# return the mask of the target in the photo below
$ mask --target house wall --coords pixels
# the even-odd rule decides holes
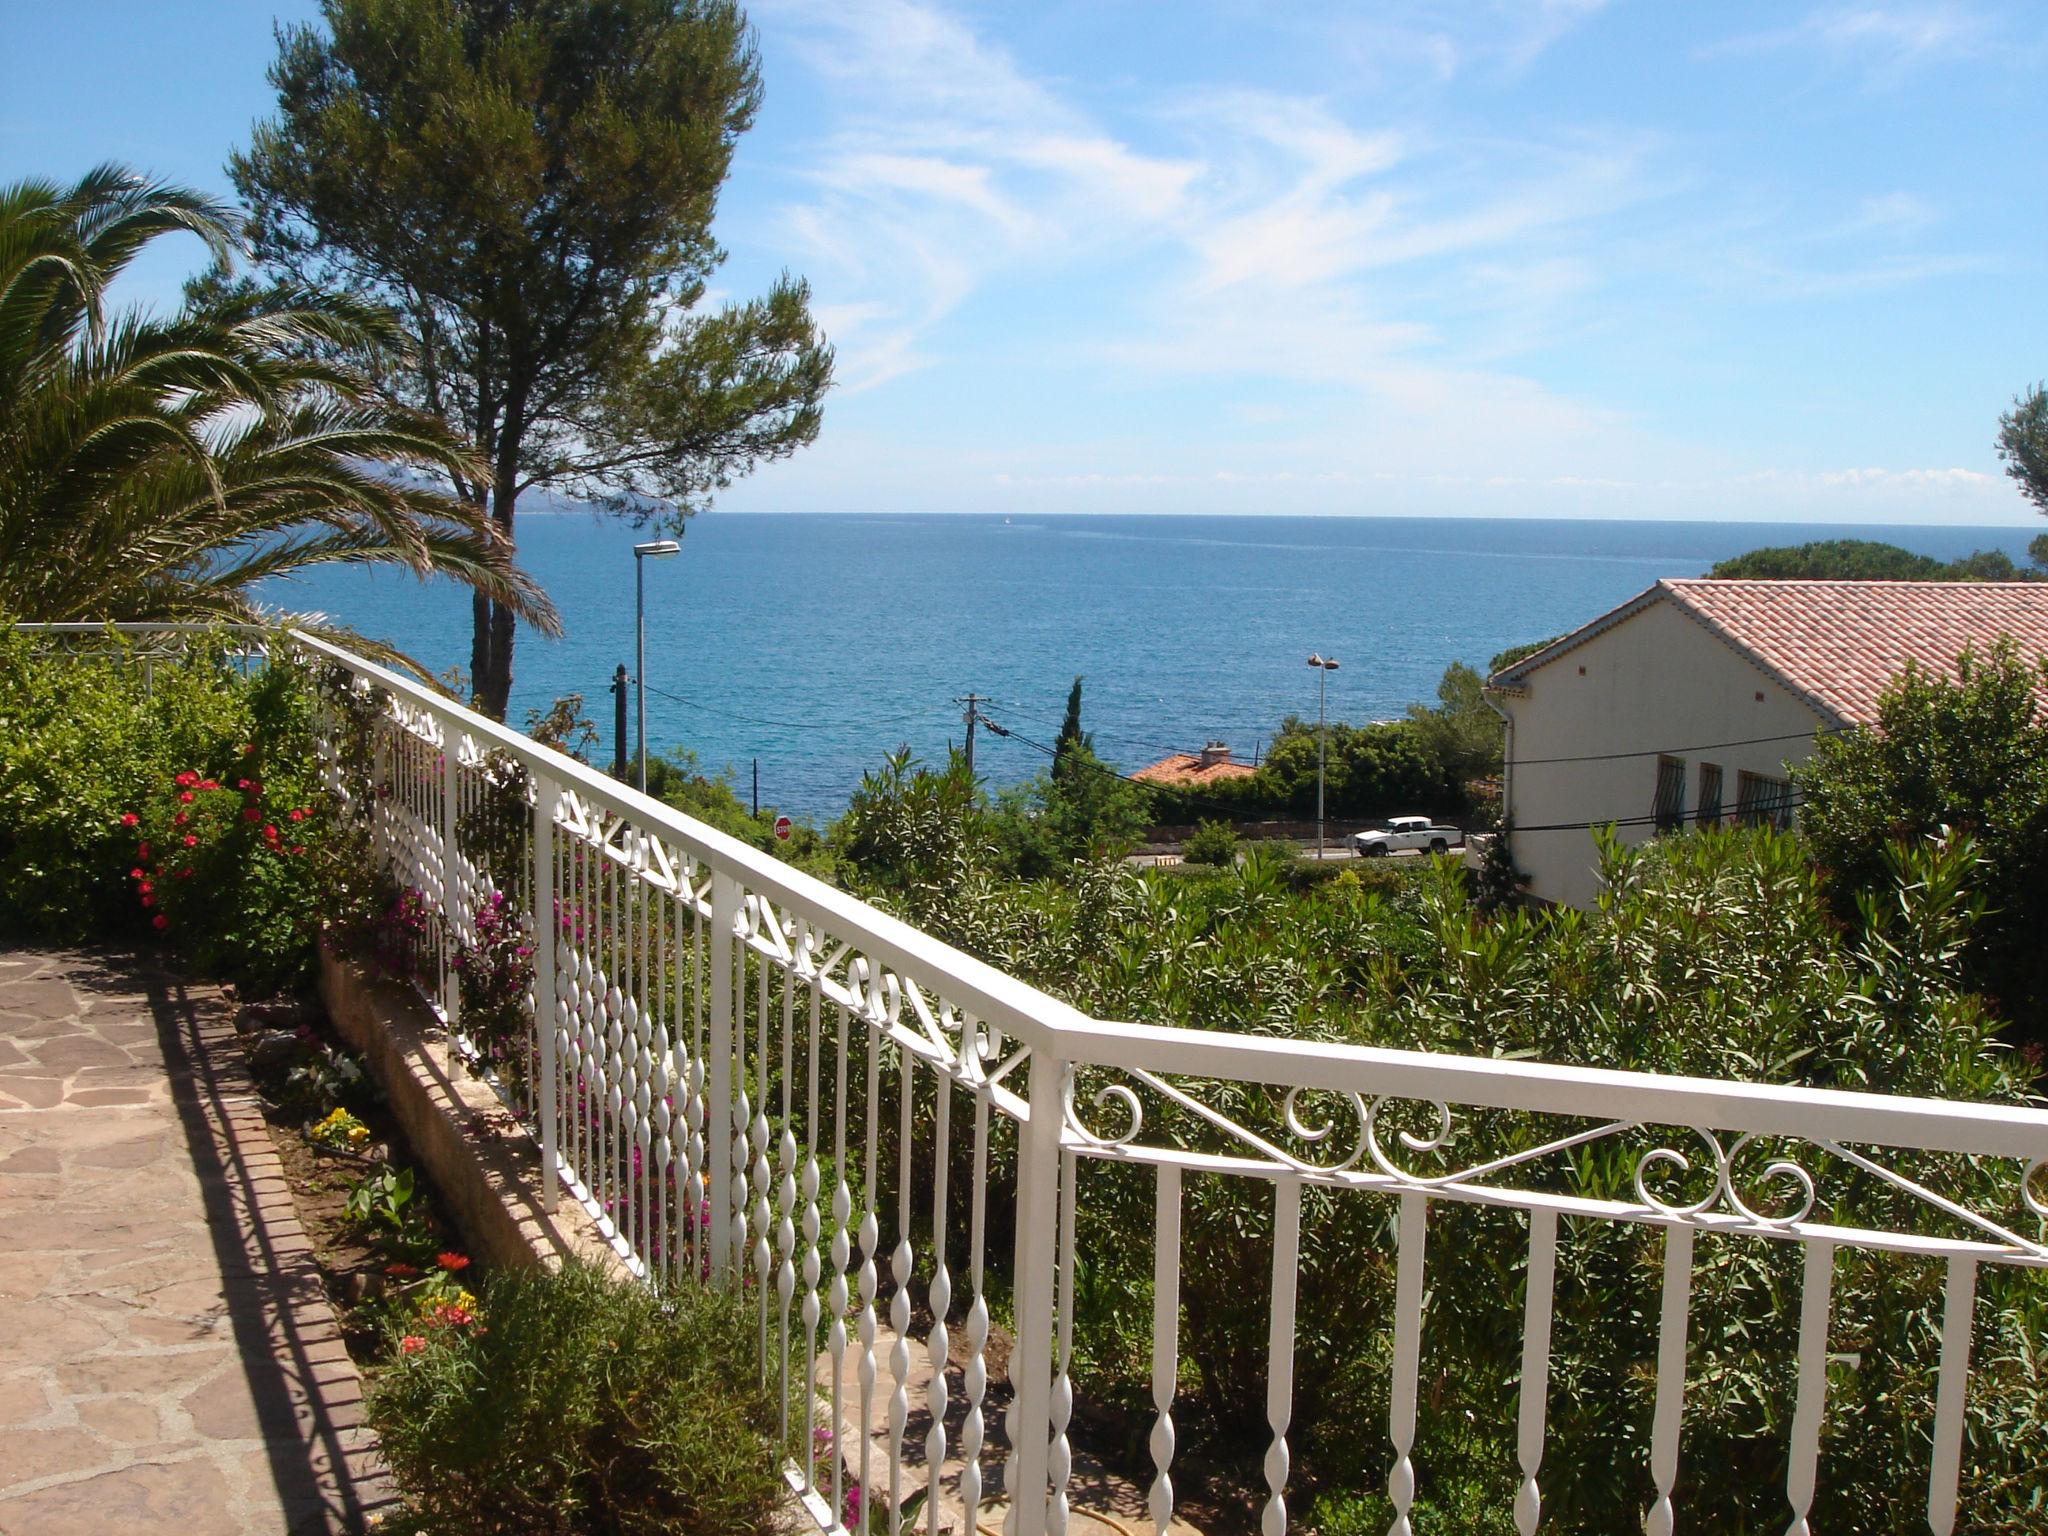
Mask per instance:
[[[1662,599],[1528,676],[1526,697],[1497,699],[1514,719],[1511,774],[1514,855],[1534,897],[1589,908],[1600,891],[1590,830],[1529,831],[1544,826],[1650,817],[1655,809],[1659,752],[1685,760],[1684,810],[1689,819],[1697,812],[1703,763],[1721,765],[1723,813],[1734,814],[1741,771],[1778,777],[1811,752],[1811,734],[1826,723],[1817,711],[1671,602]],[[1617,828],[1624,841],[1636,845],[1656,834],[1645,822]],[[1808,738],[1728,745],[1763,737]],[[1566,763],[1545,760],[1568,757],[1597,760]],[[1601,759],[1601,754],[1648,754]]]

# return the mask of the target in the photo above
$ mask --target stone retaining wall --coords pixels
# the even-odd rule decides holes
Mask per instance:
[[[574,1256],[624,1274],[624,1266],[578,1205],[564,1198],[551,1213],[542,1198],[538,1146],[510,1116],[493,1091],[458,1063],[451,1068],[447,1038],[436,1015],[414,990],[372,974],[362,963],[322,951],[318,989],[332,1024],[383,1091],[409,1143],[471,1251],[495,1267],[555,1266]]]

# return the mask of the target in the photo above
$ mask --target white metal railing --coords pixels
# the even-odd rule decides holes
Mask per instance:
[[[1152,1181],[1151,1521],[1164,1534],[1173,1517],[1184,1184],[1190,1175],[1262,1185],[1272,1206],[1263,1530],[1285,1531],[1304,1191],[1391,1201],[1395,1211],[1388,1489],[1398,1533],[1409,1528],[1432,1207],[1481,1204],[1520,1214],[1527,1227],[1513,1519],[1524,1534],[1538,1527],[1561,1216],[1662,1229],[1647,1529],[1673,1531],[1696,1239],[1704,1234],[1794,1245],[1803,1252],[1785,1492],[1789,1530],[1802,1533],[1817,1484],[1836,1255],[1845,1248],[1915,1256],[1945,1265],[1936,1401],[1923,1465],[1928,1529],[1954,1529],[1978,1275],[1983,1265],[2048,1268],[2048,1114],[2027,1108],[1765,1086],[1101,1022],[745,845],[342,648],[297,631],[289,643],[339,674],[374,719],[375,837],[396,879],[425,893],[458,946],[491,888],[512,889],[536,926],[534,1118],[548,1190],[566,1189],[650,1280],[747,1286],[757,1308],[761,1371],[777,1392],[793,1488],[821,1527],[841,1530],[858,1483],[853,1529],[901,1529],[913,1493],[928,1492],[915,1523],[964,1531],[1000,1483],[1016,1536],[1068,1528],[1077,1208],[1083,1165],[1122,1166]],[[492,870],[457,832],[491,762],[522,768],[528,818],[513,868]],[[1006,1456],[992,1450],[987,1351],[1000,1273],[1012,1322]],[[1944,1168],[2002,1168],[1995,1210],[1943,1193]],[[1621,1158],[1623,1187],[1589,1193],[1556,1170],[1603,1150]],[[1884,1220],[1835,1219],[1845,1180],[1879,1195]],[[460,1032],[459,996],[443,966],[442,1002]],[[340,752],[341,713],[328,711],[325,749]],[[909,1431],[915,1399],[928,1425],[920,1445]],[[949,1368],[957,1329],[967,1358]]]

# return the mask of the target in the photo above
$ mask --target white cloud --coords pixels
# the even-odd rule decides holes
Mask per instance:
[[[1812,52],[1835,66],[1864,69],[1875,83],[1890,84],[1923,65],[1980,57],[1990,47],[1996,33],[1991,21],[1973,8],[1950,0],[1929,0],[1925,3],[1828,7],[1817,10],[1792,25],[1729,37],[1700,51],[1704,57],[1796,51]]]

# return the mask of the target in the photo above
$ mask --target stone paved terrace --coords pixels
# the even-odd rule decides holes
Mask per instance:
[[[115,955],[0,951],[0,1536],[330,1532],[364,1529],[388,1498],[360,1412],[361,1393],[233,1039],[232,1006],[220,995]]]

